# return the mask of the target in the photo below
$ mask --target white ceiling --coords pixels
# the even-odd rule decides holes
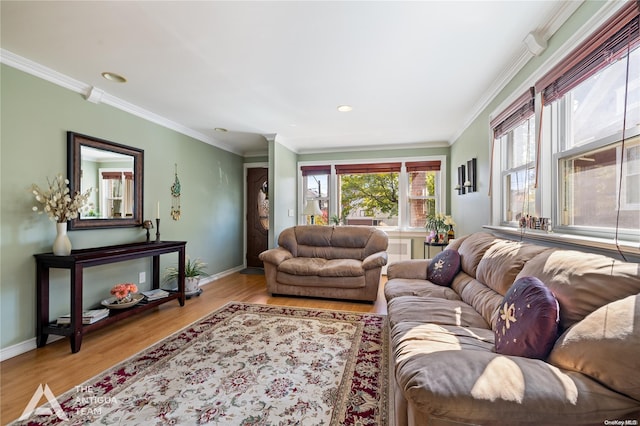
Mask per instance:
[[[453,140],[530,56],[523,41],[530,32],[536,32],[546,40],[581,2],[557,1],[473,1],[379,2],[357,1],[312,2],[304,1],[273,2],[163,1],[90,2],[66,1],[1,1],[1,43],[3,58],[26,59],[105,93],[104,97],[149,112],[200,139],[240,154],[251,155],[267,152],[266,135],[299,153],[339,150],[444,145]],[[102,79],[102,71],[113,71],[128,78],[124,85]],[[336,110],[341,103],[353,106],[353,111],[344,114]],[[215,128],[229,129],[225,134]]]

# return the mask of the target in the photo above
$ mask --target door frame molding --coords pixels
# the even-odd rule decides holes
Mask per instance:
[[[257,162],[255,163],[244,163],[243,172],[243,268],[247,268],[247,216],[248,212],[247,207],[247,191],[248,191],[247,187],[248,169],[253,168],[264,168],[269,169],[269,162]],[[270,228],[272,223],[269,223]]]

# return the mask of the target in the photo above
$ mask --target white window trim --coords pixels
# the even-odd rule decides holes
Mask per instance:
[[[627,202],[625,195],[628,189],[628,177],[631,176],[640,175],[640,170],[633,172],[629,170],[628,159],[627,162],[623,163],[623,170],[622,172],[627,178],[623,180],[623,184],[619,190],[622,191],[621,202],[621,210],[636,210],[640,208],[640,203],[631,203]],[[636,149],[640,150],[640,144],[635,144],[631,146],[626,146],[623,148],[627,151],[632,149]],[[622,153],[622,146],[618,150],[617,154],[619,157]],[[628,152],[623,153],[626,159],[629,155]],[[615,179],[620,179],[619,174]],[[636,188],[636,190],[640,190],[640,189]]]

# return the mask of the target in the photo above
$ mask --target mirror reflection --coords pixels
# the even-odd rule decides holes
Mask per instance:
[[[89,202],[92,207],[70,222],[70,229],[79,229],[134,226],[140,226],[142,222],[143,150],[68,131],[68,170],[71,192],[84,191],[93,188]]]
[[[132,218],[134,208],[134,160],[132,156],[98,149],[86,146],[81,146],[81,193],[90,188],[95,188],[89,201],[95,208],[81,214],[81,219],[116,218]]]

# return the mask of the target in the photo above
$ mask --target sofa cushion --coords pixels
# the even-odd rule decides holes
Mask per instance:
[[[569,329],[558,339],[548,359],[550,363],[562,368],[583,373],[614,390],[632,397],[640,401],[640,381],[638,376],[640,369],[640,295],[634,295],[603,306]]]
[[[495,340],[496,352],[501,354],[543,359],[548,355],[556,340],[558,331],[558,303],[549,289],[535,277],[524,277],[517,280],[505,295],[503,305],[500,310],[495,329]]]
[[[289,229],[293,230],[295,237],[295,243],[298,245],[314,246],[323,247],[328,247],[332,245],[332,241],[333,227],[303,226],[295,226]]]
[[[534,257],[541,253],[550,249],[545,247],[514,241],[502,240],[498,240],[486,250],[482,258],[479,262],[477,266],[476,276],[478,280],[497,292],[504,296],[515,281],[524,264]]]
[[[314,276],[318,275],[321,268],[326,264],[327,260],[322,258],[297,258],[288,259],[280,263],[277,267],[278,271],[284,272],[293,275],[310,276]]]
[[[387,249],[388,243],[388,236],[382,231],[373,227],[361,226],[326,226],[302,225],[289,228],[281,233],[279,240],[279,244],[287,248],[296,257],[335,259],[341,259],[345,258],[363,260],[368,256]]]
[[[395,362],[399,364],[418,354],[424,354],[451,351],[470,350],[475,351],[492,352],[494,345],[494,335],[492,331],[484,328],[465,327],[408,321],[404,321],[397,324],[390,329],[392,347],[399,349],[395,352]]]
[[[399,296],[408,296],[431,297],[452,300],[461,300],[460,297],[453,289],[434,284],[424,280],[416,279],[396,278],[388,281],[384,286],[384,293],[387,301]]]
[[[616,300],[640,293],[640,275],[637,263],[626,263],[605,256],[570,250],[557,250],[544,252],[527,262],[517,277],[534,276],[541,280],[553,292],[560,306],[560,328],[561,332],[583,319],[598,308]]]
[[[473,307],[485,320],[489,325],[494,330],[498,314],[499,309],[503,302],[504,296],[499,294],[476,279],[470,277],[462,271],[454,280],[451,288],[455,290],[460,294],[462,300]]]
[[[458,251],[461,257],[461,269],[471,277],[476,278],[476,270],[480,261],[488,249],[499,240],[494,236],[488,233],[479,232],[469,235],[459,246]]]
[[[489,328],[485,320],[470,305],[458,300],[448,300],[436,298],[411,296],[399,296],[388,302],[387,311],[391,326],[405,321],[414,322],[421,322],[438,324],[453,325],[466,327]]]
[[[460,271],[460,256],[457,250],[450,249],[446,249],[437,254],[431,261],[427,269],[427,279],[436,285],[445,286],[450,286],[455,276]]]
[[[278,271],[297,276],[314,276],[337,277],[352,277],[363,276],[364,272],[361,261],[353,259],[337,259],[329,260],[322,258],[293,258],[283,261],[278,267]]]
[[[351,289],[364,288],[366,285],[366,280],[365,276],[347,277],[342,277],[338,278],[334,277],[326,277],[315,275],[311,275],[307,276],[303,275],[292,275],[278,270],[276,277],[278,284],[290,286],[303,287],[318,287],[334,289]],[[341,293],[335,293],[330,296],[321,296],[324,297],[330,297],[337,298],[341,297]],[[308,293],[292,293],[288,292],[287,294],[302,295],[308,295]],[[275,293],[280,294],[277,290]]]
[[[327,261],[319,271],[319,276],[330,277],[345,277],[364,276],[364,271],[361,261],[354,259],[332,259]]]
[[[471,424],[518,425],[603,424],[604,419],[625,419],[627,414],[638,410],[638,401],[604,387],[585,375],[560,369],[541,360],[501,355],[493,352],[493,332],[476,328],[406,322],[397,325],[391,329],[392,347],[396,355],[392,366],[399,388],[403,395],[420,413],[415,415],[425,419],[442,418],[449,420],[448,424],[458,421]]]

